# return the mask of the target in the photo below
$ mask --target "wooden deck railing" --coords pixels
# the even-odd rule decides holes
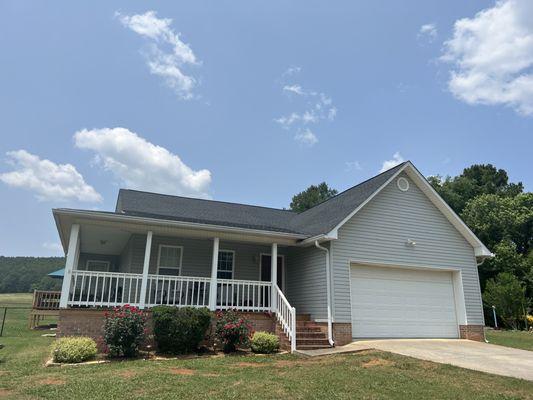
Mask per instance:
[[[60,291],[51,291],[35,290],[33,296],[33,301],[32,308],[38,310],[59,310],[59,304],[61,293]]]

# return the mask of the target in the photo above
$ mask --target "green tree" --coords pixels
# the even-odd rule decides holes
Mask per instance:
[[[473,165],[464,169],[462,173],[455,177],[447,177],[443,179],[440,176],[430,177],[430,183],[449,205],[455,211],[460,214],[469,201],[480,195],[487,194],[493,194],[508,197],[513,197],[523,192],[523,185],[521,182],[515,183],[510,183],[507,172],[502,169],[498,169],[490,164],[483,164],[479,165]]]
[[[533,239],[533,193],[523,193],[513,197],[502,197],[497,195],[489,194],[481,195],[468,202],[461,215],[466,224],[472,229],[485,245],[492,249],[500,242],[505,239],[513,241],[516,245],[518,253],[525,255],[529,252]]]
[[[336,195],[338,191],[329,187],[324,181],[318,185],[312,185],[305,190],[293,196],[290,206],[291,210],[298,212],[302,212]]]
[[[513,275],[507,272],[501,272],[495,279],[491,279],[487,282],[487,286],[483,296],[485,303],[489,306],[495,306],[497,314],[503,322],[505,326],[516,330],[520,327],[527,304],[526,305],[525,289],[522,283]]]

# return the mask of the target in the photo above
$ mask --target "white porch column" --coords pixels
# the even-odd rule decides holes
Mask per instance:
[[[148,230],[147,235],[144,260],[143,269],[143,273],[142,278],[139,305],[140,310],[145,308],[147,287],[149,268],[150,257],[151,253],[152,240],[153,232]]]
[[[271,251],[271,308],[272,312],[275,312],[277,308],[277,294],[276,290],[277,280],[277,260],[278,256],[277,247],[277,243],[273,243]]]
[[[80,240],[80,224],[73,224],[71,227],[70,235],[65,266],[64,275],[62,284],[62,288],[60,300],[60,308],[66,308],[67,306],[70,290],[72,275],[72,271],[76,269],[79,256]]]
[[[215,237],[213,240],[212,268],[211,275],[210,287],[209,300],[209,309],[213,311],[216,309],[217,301],[217,285],[218,287],[217,280],[218,265],[219,243],[219,238]]]

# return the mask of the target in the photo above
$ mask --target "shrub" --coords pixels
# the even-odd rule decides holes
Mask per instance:
[[[63,363],[80,363],[94,358],[97,353],[97,347],[95,342],[93,339],[86,337],[66,337],[56,340],[52,345],[52,356],[54,362]]]
[[[250,338],[253,333],[253,329],[250,323],[236,312],[232,310],[225,311],[220,311],[215,314],[217,319],[215,333],[218,340],[222,343],[224,352],[228,353],[236,350],[237,346],[242,347],[248,347],[250,342]]]
[[[275,352],[279,349],[279,339],[277,335],[266,332],[260,332],[256,332],[253,336],[251,340],[251,348],[253,352],[258,353],[269,354]]]
[[[181,354],[192,352],[198,349],[199,345],[204,338],[211,322],[212,314],[207,308],[195,308],[191,307],[179,308],[168,306],[159,306],[152,309],[154,324],[154,336],[159,350],[164,353]]]
[[[123,356],[126,357],[133,357],[137,355],[139,347],[145,339],[145,332],[146,316],[142,311],[135,307],[128,305],[115,308],[109,313],[105,312],[104,339],[110,356],[115,357]]]
[[[523,315],[524,305],[526,304],[525,289],[522,283],[513,275],[507,272],[503,272],[487,282],[485,291],[483,295],[483,299],[487,304],[494,305],[499,318],[503,321],[504,325],[513,329],[518,329],[523,320]]]

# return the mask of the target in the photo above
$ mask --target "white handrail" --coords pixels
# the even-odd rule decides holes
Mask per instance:
[[[286,298],[283,293],[277,285],[275,285],[275,290],[277,299],[275,312],[277,320],[279,321],[285,334],[286,334],[290,341],[291,345],[291,352],[294,352],[296,349],[296,311],[294,307],[292,307]]]

